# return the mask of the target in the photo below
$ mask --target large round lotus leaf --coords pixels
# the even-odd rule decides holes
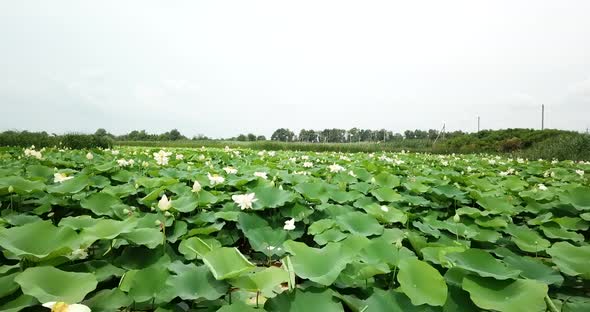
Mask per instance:
[[[381,188],[375,189],[370,192],[376,198],[380,201],[385,202],[397,202],[402,200],[402,196],[394,190],[390,188],[382,187]]]
[[[376,203],[372,203],[374,204],[367,205],[363,208],[369,215],[374,217],[380,221],[384,223],[394,223],[398,222],[404,224],[406,223],[407,217],[406,213],[396,208],[389,206],[382,206]]]
[[[264,292],[272,290],[272,288],[281,284],[289,282],[289,272],[283,269],[276,267],[272,266],[262,270],[241,276],[235,279],[230,281],[233,286],[238,288],[250,291],[259,291]]]
[[[334,227],[336,224],[334,220],[330,219],[322,219],[313,223],[308,227],[307,232],[308,234],[313,235],[317,235],[322,233],[329,229]]]
[[[368,299],[364,301],[364,312],[400,311],[407,312],[431,312],[440,311],[436,308],[426,305],[415,306],[407,296],[401,293],[390,290],[386,291],[379,288],[374,288],[373,294]]]
[[[102,215],[113,216],[114,210],[113,212],[112,206],[120,203],[120,200],[114,196],[107,193],[100,192],[102,193],[95,193],[85,198],[80,201],[80,205],[84,208],[91,210],[94,214],[98,215]]]
[[[458,188],[452,185],[438,185],[440,186],[433,187],[432,190],[435,194],[441,195],[450,199],[455,199],[459,201],[461,201],[465,199],[465,192],[462,191]]]
[[[511,240],[522,250],[528,252],[538,252],[543,251],[550,246],[550,242],[542,237],[539,233],[525,226],[517,226],[513,224],[509,224],[505,231],[506,232],[511,235]]]
[[[144,245],[152,249],[164,243],[164,237],[162,233],[158,228],[140,228],[132,231],[128,233],[122,234],[122,238],[126,240],[134,243],[138,245]]]
[[[319,245],[326,245],[327,243],[334,242],[338,242],[346,238],[349,234],[346,234],[336,228],[332,228],[327,230],[320,234],[314,236],[314,241]]]
[[[556,264],[560,271],[568,275],[573,276],[581,275],[584,279],[590,279],[590,267],[589,263],[590,255],[590,246],[582,246],[578,247],[566,242],[559,242],[554,244],[551,248],[547,249],[547,253],[552,256],[552,261]]]
[[[83,190],[88,186],[89,181],[89,177],[86,175],[79,175],[74,177],[59,184],[48,186],[47,189],[49,193],[70,194],[74,194],[78,193]]]
[[[570,240],[576,242],[584,242],[584,237],[582,234],[568,231],[562,228],[558,225],[554,223],[548,223],[540,226],[541,229],[546,237],[553,239],[566,240]]]
[[[561,194],[560,199],[565,203],[571,204],[574,207],[579,210],[590,210],[590,188],[586,187],[576,187],[578,188],[571,189],[566,192]]]
[[[405,247],[397,248],[393,244],[382,237],[371,239],[369,244],[361,250],[360,255],[363,262],[371,264],[386,264],[391,267],[398,266],[400,261],[404,259],[416,258],[415,254]]]
[[[374,177],[375,181],[375,184],[381,187],[390,188],[394,188],[400,185],[400,179],[396,176],[390,174],[386,172],[382,172]]]
[[[221,245],[216,239],[208,238],[191,237],[181,241],[178,248],[180,253],[184,255],[187,260],[194,260],[197,256],[201,258],[207,253],[211,251],[214,247],[215,248],[221,247]]]
[[[443,306],[447,298],[447,286],[443,278],[438,271],[427,263],[416,259],[405,259],[399,263],[399,273],[397,277],[401,289],[411,300],[412,304],[417,305],[427,304],[434,306]]]
[[[20,273],[18,272],[13,272],[15,273],[4,275],[0,275],[0,298],[1,298],[10,294],[17,290],[19,286],[14,280],[14,278]]]
[[[63,271],[53,267],[45,266],[28,268],[14,279],[21,287],[24,294],[32,296],[43,303],[53,301],[62,301],[68,303],[77,303],[82,301],[87,294],[95,289],[97,285],[97,281],[93,273],[79,273]]]
[[[451,260],[446,257],[447,254],[458,253],[465,251],[467,247],[462,245],[457,246],[446,246],[426,247],[421,249],[420,251],[422,254],[424,262],[425,261],[441,265],[445,267],[452,267]]]
[[[203,257],[203,261],[213,274],[216,279],[219,280],[236,277],[247,271],[251,270],[255,266],[248,261],[240,251],[236,248],[223,247],[221,248],[215,249],[207,253]]]
[[[295,196],[295,194],[291,192],[283,190],[273,187],[259,187],[252,190],[255,194],[256,202],[254,202],[253,208],[256,209],[274,208],[283,206],[284,204],[293,200]]]
[[[465,291],[459,286],[449,286],[447,300],[444,305],[442,311],[445,312],[478,312],[482,311],[471,301],[469,294]]]
[[[315,282],[326,286],[330,285],[335,281],[339,274],[346,266],[350,259],[342,256],[342,249],[340,243],[332,243],[321,249],[312,248],[301,242],[288,241],[284,243],[285,250],[292,254],[291,260],[295,272],[299,277],[308,279]]]
[[[117,288],[112,289],[105,289],[98,292],[91,298],[82,303],[90,308],[91,308],[92,312],[107,312],[118,311],[122,308],[130,306],[134,301],[130,298],[123,292]]]
[[[509,268],[500,261],[496,259],[488,252],[480,249],[469,249],[459,253],[451,253],[446,256],[455,266],[477,274],[484,277],[492,277],[499,280],[503,280],[518,277],[521,271]]]
[[[345,203],[354,201],[359,198],[364,196],[360,193],[355,191],[331,190],[329,194],[331,199],[338,203]]]
[[[7,191],[11,185],[15,192],[20,194],[41,191],[45,189],[45,184],[40,181],[33,181],[27,180],[19,176],[9,176],[0,178],[0,189],[4,189]]]
[[[71,265],[64,267],[70,272],[92,272],[95,276],[98,282],[102,282],[109,279],[114,276],[119,277],[125,273],[124,269],[119,268],[104,260],[91,260],[89,261],[81,262]]]
[[[544,283],[533,280],[520,279],[512,281],[508,280],[502,281],[491,278],[486,278],[475,276],[465,276],[463,280],[462,288],[466,291],[470,293],[470,297],[475,304],[480,308],[505,312],[520,312],[525,311],[536,312],[545,311],[546,307],[544,299],[549,287]]]
[[[178,211],[187,213],[193,211],[197,208],[198,204],[198,200],[196,196],[192,194],[188,194],[177,198],[172,199],[172,207]]]
[[[530,279],[534,279],[545,283],[549,285],[552,284],[561,285],[564,279],[559,272],[550,267],[538,259],[526,256],[521,256],[514,253],[507,249],[502,247],[503,248],[498,248],[493,251],[494,253],[503,258],[503,262],[505,263],[510,267],[521,271],[520,276]]]
[[[165,266],[156,264],[150,267],[140,270],[129,276],[129,296],[138,302],[142,302],[150,300],[159,296],[163,290],[167,287],[165,283],[169,276],[168,271]],[[121,283],[126,279],[124,278]]]
[[[255,308],[246,304],[242,302],[236,302],[229,305],[225,305],[216,311],[219,312],[262,312],[266,311],[265,309],[261,308]]]
[[[131,219],[127,219],[123,221],[119,221],[110,219],[98,219],[94,224],[90,226],[83,229],[80,234],[81,239],[84,243],[83,245],[87,246],[91,244],[97,240],[108,239],[112,239],[118,236],[123,233],[127,233],[131,232],[135,227],[138,221]]]
[[[44,258],[50,255],[55,256],[63,255],[67,254],[78,247],[79,241],[79,236],[74,230],[68,227],[56,227],[49,221],[31,223],[18,227],[0,230],[0,246],[17,256],[22,256],[29,255],[38,258]],[[40,239],[42,238],[52,238],[50,239]]]
[[[297,289],[292,292],[284,292],[276,297],[271,299],[266,302],[264,308],[268,311],[295,312],[311,311],[332,312],[344,312],[342,305],[334,299],[330,290],[315,291],[313,292],[309,290],[304,291]]]
[[[300,183],[294,186],[294,189],[305,197],[311,200],[316,201],[327,202],[330,198],[329,192],[336,189],[336,186],[327,183],[322,181],[323,182],[304,183]]]
[[[179,297],[184,300],[194,300],[201,299],[214,300],[221,297],[227,292],[228,286],[226,283],[215,279],[207,267],[203,265],[199,266],[192,264],[183,264],[180,260],[170,264],[167,268],[176,275],[170,275],[166,281],[166,285],[164,291],[158,296],[166,301],[172,301],[175,297]]]
[[[34,297],[26,295],[22,295],[11,301],[7,302],[3,305],[0,306],[0,311],[7,312],[16,312],[21,311],[26,308],[38,304],[37,300]]]
[[[264,227],[255,228],[244,232],[244,235],[248,240],[252,248],[256,251],[264,253],[268,256],[275,255],[281,255],[284,253],[280,247],[284,243],[287,238],[287,232],[282,229],[274,229],[270,227],[266,226]]]
[[[336,220],[342,229],[347,231],[351,233],[365,236],[378,235],[383,232],[383,226],[379,224],[376,219],[366,214],[361,212],[355,211],[337,217]]]
[[[476,202],[487,211],[491,213],[498,214],[502,214],[511,215],[515,213],[516,211],[515,207],[505,198],[502,198],[490,196],[485,196]]]

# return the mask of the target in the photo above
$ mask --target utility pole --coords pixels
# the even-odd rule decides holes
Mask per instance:
[[[545,129],[545,104],[541,104],[541,130]]]
[[[477,132],[481,131],[480,130],[480,116],[477,116]]]

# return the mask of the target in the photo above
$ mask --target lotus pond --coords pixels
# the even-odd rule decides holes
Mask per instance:
[[[590,311],[590,247],[588,243],[590,220],[590,163],[563,161],[514,159],[485,155],[433,155],[409,153],[343,154],[339,153],[261,152],[243,149],[168,149],[124,148],[117,150],[8,149],[0,150],[0,311],[50,311],[40,305],[54,302],[83,305],[97,311],[323,311]]]

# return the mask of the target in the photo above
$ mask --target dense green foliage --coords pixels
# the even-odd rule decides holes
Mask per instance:
[[[110,137],[106,135],[102,135],[92,134],[94,135],[84,134],[70,133],[62,135],[50,135],[45,132],[32,132],[24,131],[20,132],[16,131],[7,131],[0,133],[0,146],[11,146],[28,147],[33,146],[42,148],[43,147],[55,147],[79,149],[84,148],[107,148],[112,147],[114,140]]]
[[[405,153],[323,153],[217,148],[163,150],[144,148],[126,148],[119,150],[62,150],[50,148],[38,151],[11,148],[0,150],[0,311],[39,311],[39,303],[58,301],[88,305],[93,312],[132,311],[440,311],[589,311],[590,249],[588,242],[590,223],[590,162],[531,161],[495,156],[466,156]]]

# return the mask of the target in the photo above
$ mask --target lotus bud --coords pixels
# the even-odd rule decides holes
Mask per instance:
[[[15,192],[14,191],[14,189],[12,185],[11,184],[8,188],[8,192],[11,193]]]
[[[453,217],[453,221],[456,223],[460,222],[460,218],[459,214],[456,213]]]

